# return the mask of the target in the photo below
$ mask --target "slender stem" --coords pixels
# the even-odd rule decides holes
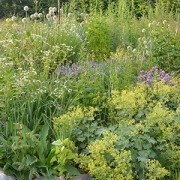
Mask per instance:
[[[60,24],[60,0],[58,0],[58,24]]]

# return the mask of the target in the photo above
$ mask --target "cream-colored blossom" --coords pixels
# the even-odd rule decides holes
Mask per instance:
[[[29,9],[29,7],[28,6],[24,6],[24,11],[26,11],[26,13]]]

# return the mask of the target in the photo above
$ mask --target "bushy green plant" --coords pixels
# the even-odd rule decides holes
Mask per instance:
[[[112,180],[119,179],[129,179],[129,180],[133,179],[133,176],[131,168],[131,155],[130,151],[123,150],[123,151],[116,149],[115,144],[116,143],[118,138],[117,137],[114,133],[106,132],[104,135],[103,139],[94,141],[93,143],[88,146],[89,153],[88,155],[80,154],[76,159],[76,163],[79,163],[81,168],[85,170],[95,177],[97,180],[112,179]]]
[[[176,81],[177,84],[173,86],[165,84],[162,82],[157,82],[152,86],[144,84],[140,84],[133,88],[133,90],[126,90],[121,92],[113,91],[109,103],[109,107],[111,110],[109,114],[110,116],[110,120],[115,120],[119,123],[119,127],[116,131],[118,135],[119,139],[117,146],[121,149],[131,150],[132,155],[132,159],[133,165],[137,174],[140,178],[144,178],[146,173],[144,175],[143,171],[146,172],[146,167],[144,163],[149,159],[154,159],[158,160],[161,165],[167,169],[171,169],[172,177],[174,172],[178,166],[179,162],[179,158],[174,159],[173,157],[177,157],[179,153],[177,146],[179,127],[180,126],[176,124],[179,122],[179,104],[180,100],[178,95],[179,93],[179,85]],[[168,175],[167,170],[165,174],[163,175]],[[158,175],[160,178],[163,173]]]
[[[71,110],[57,118],[54,118],[53,123],[54,130],[57,138],[59,138],[62,140],[68,138],[72,140],[78,145],[80,151],[84,151],[83,150],[89,143],[90,142],[94,140],[98,137],[102,135],[102,134],[105,129],[101,124],[99,121],[99,125],[95,120],[95,115],[98,110],[97,108],[89,107],[82,107],[84,108],[78,107],[76,107]]]
[[[106,23],[106,19],[101,16],[96,16],[98,17],[94,17],[89,20],[86,25],[86,29],[87,35],[86,33],[87,41],[87,48],[91,54],[95,56],[95,58],[101,60],[105,58],[106,58],[110,51],[110,28],[107,22]]]
[[[68,139],[60,140],[61,139],[57,140],[52,143],[53,147],[52,146],[51,152],[49,156],[50,160],[50,162],[53,168],[56,172],[54,172],[58,175],[65,175],[66,172],[67,176],[69,175],[75,175],[79,174],[78,170],[73,166],[73,160],[75,157],[77,153],[77,149],[74,144],[73,142]]]
[[[34,132],[29,129],[24,125],[20,123],[14,123],[11,121],[6,123],[6,127],[7,134],[1,134],[0,153],[1,151],[0,165],[4,168],[5,172],[9,173],[16,177],[16,178],[23,179],[28,179],[33,177],[36,176],[41,173],[48,174],[49,168],[48,160],[46,159],[50,151],[50,145],[47,139],[49,128],[48,124],[42,126],[42,129],[39,134]]]

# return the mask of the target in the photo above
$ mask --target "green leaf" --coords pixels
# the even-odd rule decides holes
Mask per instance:
[[[153,144],[157,143],[155,142],[157,141],[153,138],[152,137],[148,138],[148,141]]]
[[[55,141],[51,144],[57,146],[62,145],[62,141],[59,139]]]
[[[48,124],[44,124],[40,133],[40,138],[44,141],[45,141],[48,135],[49,127],[49,125]]]
[[[147,144],[143,144],[143,148],[146,149],[150,149],[152,146],[152,144],[148,143]]]
[[[50,125],[46,124],[42,127],[42,129],[40,133],[40,142],[38,144],[38,154],[40,158],[40,159],[44,159],[44,156],[47,155],[48,151],[47,152],[48,146],[48,141],[46,140],[48,135],[49,130],[49,126]]]
[[[65,167],[66,168],[68,173],[69,173],[70,176],[73,176],[80,175],[79,171],[78,170],[78,169],[73,166],[69,164],[65,165]]]
[[[147,158],[139,156],[138,158],[137,156],[138,161],[142,162],[146,162],[147,160]]]
[[[85,141],[86,138],[84,137],[77,137],[77,140],[81,142]]]
[[[94,119],[94,117],[84,117],[84,120],[91,121],[95,120]]]

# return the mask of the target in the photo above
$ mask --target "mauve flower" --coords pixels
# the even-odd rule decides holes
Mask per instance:
[[[113,57],[111,57],[111,61],[114,62],[115,60],[115,58]]]
[[[161,69],[159,71],[157,66],[154,67],[151,70],[147,71],[140,71],[140,75],[137,78],[138,81],[140,82],[144,82],[146,84],[152,85],[154,80],[160,81],[164,81],[166,84],[173,85],[171,81],[171,78],[169,74],[165,73],[166,72]]]
[[[119,72],[120,72],[121,68],[119,66],[115,69]]]

